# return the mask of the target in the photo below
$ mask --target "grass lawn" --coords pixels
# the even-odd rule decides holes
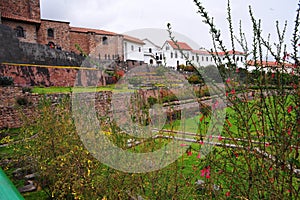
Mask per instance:
[[[33,93],[44,94],[64,93],[77,92],[93,92],[110,91],[118,93],[119,92],[129,92],[133,91],[127,88],[128,87],[123,87],[120,85],[117,86],[113,84],[111,85],[95,87],[33,87],[32,91]]]

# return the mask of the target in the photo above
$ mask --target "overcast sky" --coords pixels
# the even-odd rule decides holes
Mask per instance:
[[[208,27],[202,21],[200,15],[196,13],[197,9],[192,0],[41,0],[41,12],[42,18],[47,19],[67,21],[71,23],[71,26],[87,27],[111,31],[118,33],[122,33],[139,29],[143,29],[143,34],[151,33],[148,28],[166,30],[167,23],[171,23],[173,30],[184,35],[195,42],[200,47],[211,48],[211,40],[208,33]],[[251,26],[249,12],[249,5],[251,5],[255,16],[262,20],[263,33],[267,36],[270,32],[274,40],[276,35],[275,21],[278,20],[282,28],[286,19],[288,22],[287,34],[291,35],[296,14],[297,0],[231,0],[232,10],[232,16],[234,19],[235,34],[238,34],[238,28],[239,20],[242,20],[244,31],[248,36],[249,44],[251,41]],[[226,20],[227,4],[227,0],[202,0],[203,4],[211,16],[213,16],[218,27],[223,35],[224,40],[228,43],[228,25]],[[195,44],[189,44],[195,48]],[[150,34],[148,38],[152,39]]]

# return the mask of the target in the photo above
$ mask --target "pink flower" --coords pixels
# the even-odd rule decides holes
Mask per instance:
[[[222,141],[223,139],[221,135],[219,135],[218,138],[219,141]]]
[[[239,156],[237,152],[234,152],[235,157],[238,158],[238,156]]]
[[[227,191],[225,195],[228,197],[230,196],[230,191],[228,191],[228,193]]]
[[[274,169],[271,167],[268,169],[271,171]]]
[[[236,93],[235,89],[232,89],[231,92],[232,95],[236,94]]]
[[[200,159],[201,158],[201,154],[199,153],[198,152],[197,158]]]
[[[217,100],[213,103],[212,108],[214,111],[217,107],[219,103]]]
[[[291,129],[289,128],[287,132],[288,135],[291,135]]]
[[[226,92],[225,94],[226,98],[228,96],[228,92]]]
[[[269,147],[270,145],[270,143],[265,143],[265,147]]]
[[[210,166],[207,167],[203,169],[199,171],[201,171],[201,176],[204,177],[205,176],[208,180],[210,177]]]
[[[180,144],[181,147],[187,146],[187,144]]]
[[[271,73],[273,74],[271,75],[274,80],[275,77],[275,73]]]
[[[239,69],[237,67],[236,69],[236,73],[239,73]]]
[[[228,78],[226,79],[226,83],[228,83],[232,80],[229,78]]]
[[[192,151],[188,151],[187,154],[187,156],[191,156],[192,155]]]
[[[289,106],[287,110],[288,114],[289,112],[290,114],[293,109],[293,106]]]

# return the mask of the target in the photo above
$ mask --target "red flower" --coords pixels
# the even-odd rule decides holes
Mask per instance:
[[[201,158],[201,154],[199,153],[197,156],[198,160],[199,159]]]
[[[227,191],[225,195],[228,197],[230,196],[230,191],[228,191],[228,193]]]
[[[188,150],[190,151],[187,151],[187,156],[191,156],[192,155],[192,151]]]
[[[287,132],[288,135],[291,135],[291,129],[289,128]]]
[[[226,83],[228,83],[232,80],[230,78],[227,78]]]
[[[222,141],[223,139],[221,135],[219,135],[218,138],[219,141]]]
[[[214,111],[217,107],[219,103],[217,100],[213,103],[212,108]]]
[[[289,112],[290,114],[293,109],[293,106],[289,106],[287,110],[288,114]]]
[[[226,98],[228,96],[228,92],[226,92],[225,94]]]
[[[232,89],[231,92],[232,96],[233,95],[236,93],[235,89]]]
[[[181,147],[187,146],[187,144],[180,144]]]
[[[234,152],[235,157],[238,158],[238,153]]]
[[[208,180],[210,177],[210,166],[207,167],[201,170],[201,176],[204,177],[205,176]]]
[[[271,73],[273,74],[271,75],[274,80],[275,77],[275,73]]]
[[[201,140],[199,143],[202,145],[205,143]]]
[[[265,147],[269,147],[270,145],[270,143],[265,143]]]

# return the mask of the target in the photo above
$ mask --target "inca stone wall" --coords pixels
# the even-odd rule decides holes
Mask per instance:
[[[22,91],[22,87],[0,87],[0,129],[9,128],[18,128],[22,126],[26,120],[34,120],[38,115],[38,106],[41,101],[45,98],[50,100],[53,105],[59,103],[62,99],[66,98],[70,99],[70,94],[50,94],[46,95],[34,94]],[[108,91],[96,93],[87,93],[82,96],[85,98],[89,98],[89,96],[95,99],[95,109],[100,117],[107,116],[110,111],[110,104],[112,93]],[[24,102],[24,98],[27,103],[26,105],[21,105],[17,102]]]

